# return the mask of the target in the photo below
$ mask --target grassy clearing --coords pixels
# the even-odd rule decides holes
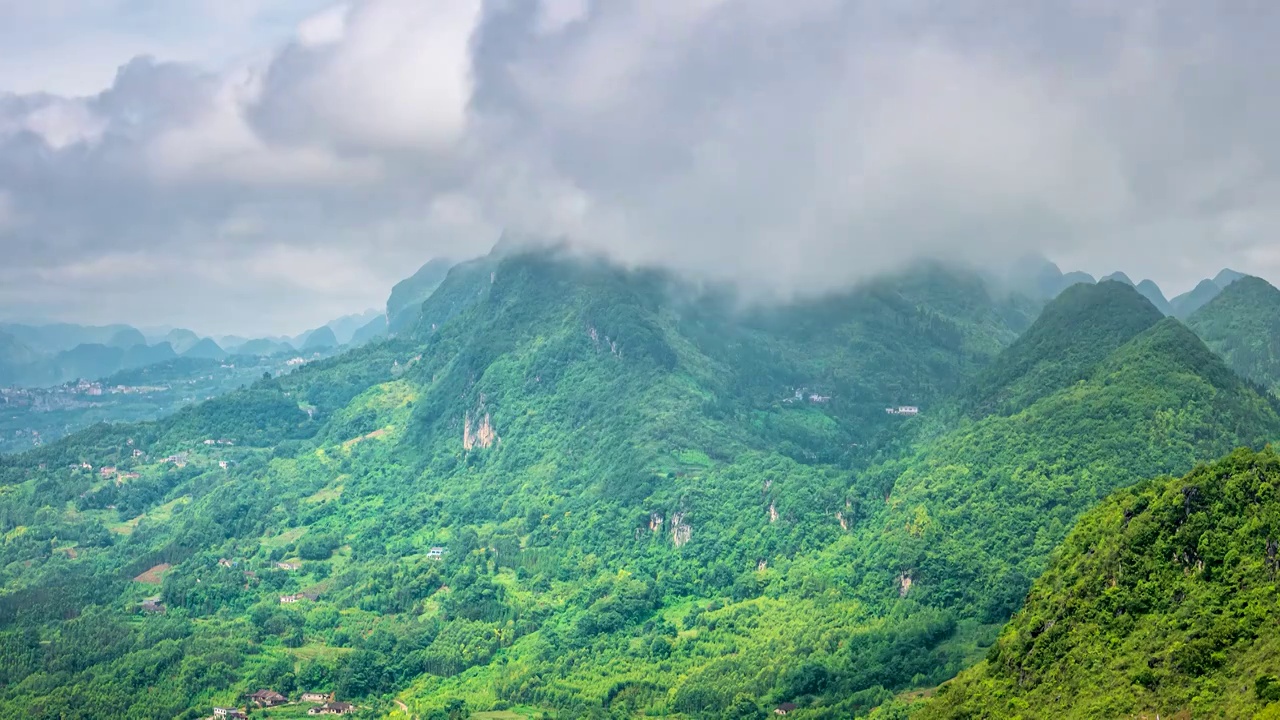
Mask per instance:
[[[291,650],[292,653],[298,661],[305,661],[319,659],[324,659],[328,660],[337,658],[354,652],[354,648],[336,647],[315,643],[309,643],[298,648]]]
[[[178,506],[190,503],[192,499],[190,495],[185,495],[155,508],[148,512],[143,513],[127,521],[106,522],[105,524],[110,531],[120,534],[128,535],[133,533],[141,522],[145,519],[150,522],[163,523],[170,521],[175,511]]]
[[[162,563],[151,568],[135,577],[134,581],[144,584],[155,585],[160,585],[162,582],[163,574],[172,567],[169,563]]]
[[[262,546],[269,549],[273,549],[286,546],[296,541],[305,534],[308,528],[301,527],[299,528],[293,528],[285,532],[272,536],[263,538],[261,542]]]
[[[340,484],[336,484],[322,489],[304,499],[303,502],[310,504],[318,504],[339,499],[344,489],[344,485]]]

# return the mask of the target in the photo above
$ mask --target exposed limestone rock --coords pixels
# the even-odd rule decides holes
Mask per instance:
[[[848,524],[843,512],[838,511],[834,514],[839,523],[843,531],[848,531]]]
[[[674,545],[678,548],[681,547],[689,541],[692,531],[692,526],[684,523],[684,513],[676,513],[672,519],[672,536]]]
[[[471,414],[467,413],[464,420],[464,427],[463,440],[464,450],[469,451],[476,447],[483,448],[489,448],[499,439],[493,427],[490,415],[486,412],[473,430]]]
[[[757,572],[764,572],[767,568],[767,560],[763,559],[758,561],[757,568]]]
[[[662,515],[658,513],[651,513],[650,517],[649,526],[650,531],[654,533],[661,532],[664,523],[664,519]]]
[[[900,574],[899,581],[900,588],[899,589],[899,594],[901,598],[905,598],[907,595],[912,585],[912,579],[909,573],[904,572]]]
[[[770,523],[776,523],[779,517],[779,515],[776,509],[775,504],[771,502],[769,507],[769,511]]]

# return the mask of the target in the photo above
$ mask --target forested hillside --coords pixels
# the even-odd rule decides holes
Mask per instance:
[[[1230,284],[1216,297],[1188,318],[1188,325],[1237,372],[1267,387],[1273,392],[1280,390],[1280,291],[1261,278],[1246,276]]]
[[[1120,282],[1070,289],[1031,324],[1035,303],[992,294],[975,275],[927,264],[842,294],[781,307],[745,309],[729,292],[695,291],[663,272],[630,271],[548,251],[487,257],[455,267],[401,334],[185,410],[157,423],[96,428],[0,464],[0,673],[0,717],[202,717],[256,689],[335,691],[370,716],[452,716],[514,705],[565,716],[759,717],[783,702],[812,717],[861,716],[905,689],[935,686],[979,659],[1077,517],[1112,490],[1280,435],[1275,401],[1233,374],[1190,332]]]
[[[1277,631],[1277,539],[1280,535],[1280,457],[1269,450],[1259,453],[1240,451],[1182,477],[1151,480],[1117,492],[1083,518],[1064,544],[1047,572],[1036,582],[1024,608],[1003,632],[983,663],[941,687],[919,718],[1222,717],[1280,718],[1280,635]]]
[[[1280,434],[1276,400],[1237,377],[1179,322],[1169,317],[1129,339],[1098,366],[1087,379],[1049,394],[1017,413],[987,417],[920,444],[918,451],[871,469],[867,474],[882,494],[866,497],[864,504],[883,507],[864,535],[869,552],[852,556],[845,569],[853,578],[896,573],[910,594],[929,604],[997,623],[1018,608],[1031,581],[1042,571],[1052,549],[1063,539],[1078,515],[1112,491],[1162,473],[1183,473],[1200,461],[1220,456],[1241,445],[1260,447]]]

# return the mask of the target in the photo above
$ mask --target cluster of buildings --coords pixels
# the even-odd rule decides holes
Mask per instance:
[[[344,715],[352,713],[356,710],[355,706],[346,702],[336,701],[333,693],[303,692],[299,702],[323,703],[307,710],[307,714],[312,716],[325,715]],[[249,706],[265,709],[290,704],[289,698],[280,693],[267,689],[261,689],[245,696]],[[248,711],[235,707],[213,707],[213,720],[244,720],[248,718]]]
[[[189,461],[189,454],[184,452],[171,455],[161,460],[161,464],[174,464],[176,467],[181,468],[185,467]]]
[[[805,388],[800,388],[795,390],[793,396],[782,400],[787,404],[794,404],[801,403],[806,401],[813,404],[824,404],[828,403],[832,400],[831,396],[814,393],[808,393]]]
[[[300,593],[284,595],[280,596],[279,600],[280,604],[292,604],[304,600],[315,602],[319,596],[319,592],[315,591],[305,591]]]
[[[42,396],[49,397],[78,395],[92,397],[98,397],[108,394],[149,394],[169,391],[171,387],[162,385],[119,385],[109,386],[96,381],[81,380],[77,382],[45,388],[0,388],[0,397],[9,398],[32,398]]]
[[[919,408],[915,406],[900,406],[896,407],[889,407],[885,408],[885,413],[892,415],[898,415],[913,416],[919,414]]]

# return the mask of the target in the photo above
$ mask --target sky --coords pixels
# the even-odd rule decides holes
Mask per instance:
[[[1067,268],[1155,279],[1172,296],[1225,266],[1280,281],[1280,93],[1275,92],[1280,5],[1254,0],[1233,3],[974,0],[409,0],[49,0],[0,4],[0,316],[193,327],[203,333],[291,333],[383,303],[391,285],[434,256],[477,256],[503,235],[558,239],[631,265],[660,266],[782,297],[831,291],[925,255],[989,264],[1041,252]]]

